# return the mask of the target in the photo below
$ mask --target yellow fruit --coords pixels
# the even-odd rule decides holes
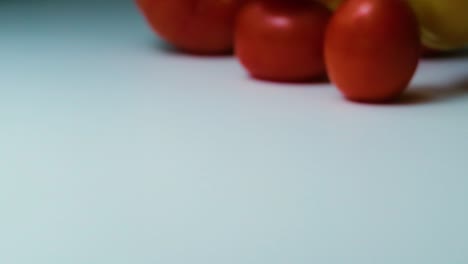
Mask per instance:
[[[326,6],[331,10],[335,10],[338,6],[343,0],[319,0],[319,2],[320,2]]]
[[[461,48],[465,47],[468,43],[468,0],[409,0],[414,10],[418,17],[421,27],[422,40],[425,45],[431,48],[445,50]]]
[[[418,18],[421,29],[422,41],[424,45],[430,48],[438,50],[450,50],[462,48],[468,46],[468,0],[409,0]],[[318,0],[332,10],[335,10],[343,0]]]

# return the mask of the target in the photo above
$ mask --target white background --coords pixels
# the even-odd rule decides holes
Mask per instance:
[[[170,51],[154,38],[130,2],[62,2],[38,1],[33,4],[22,1],[1,1],[0,10],[0,263],[11,264],[118,263],[223,264],[358,263],[362,264],[391,263],[468,263],[468,166],[468,57],[423,61],[410,88],[400,103],[389,105],[367,105],[348,103],[330,84],[302,85],[275,84],[250,80],[233,57],[210,58],[181,55]]]

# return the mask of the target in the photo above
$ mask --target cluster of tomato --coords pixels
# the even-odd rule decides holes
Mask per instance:
[[[373,102],[384,102],[396,99],[406,88],[416,71],[422,48],[418,21],[412,9],[406,0],[345,0],[333,13],[330,8],[336,5],[337,0],[137,0],[137,4],[150,25],[158,35],[181,51],[202,54],[234,53],[247,71],[256,78],[283,82],[300,82],[317,80],[327,76],[347,98],[354,101]]]

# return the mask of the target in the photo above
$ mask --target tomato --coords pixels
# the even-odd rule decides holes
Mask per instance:
[[[165,40],[179,49],[186,52],[210,54],[219,53],[225,53],[232,50],[233,42],[233,33],[236,15],[245,0],[136,0],[139,8],[154,31]]]
[[[333,17],[327,29],[325,44],[325,56],[328,73],[331,80],[348,99],[356,101],[371,102],[378,102],[389,101],[396,98],[406,89],[416,70],[421,52],[419,28],[415,15],[405,0],[347,0],[340,5]]]
[[[330,11],[322,5],[306,0],[254,0],[245,5],[239,13],[235,30],[235,52],[241,63],[253,77],[275,81],[293,82],[306,81],[322,76],[325,72],[325,67],[323,55],[323,49],[326,26],[331,16]]]

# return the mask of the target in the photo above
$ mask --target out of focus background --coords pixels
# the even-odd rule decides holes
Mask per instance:
[[[392,105],[349,104],[330,84],[276,84],[251,80],[232,57],[198,57],[174,53],[151,33],[131,1],[52,1],[0,0],[0,263],[13,264],[194,263],[213,264],[358,263],[363,264],[468,263],[468,165],[468,58],[466,54],[423,61],[409,90],[402,100]]]

